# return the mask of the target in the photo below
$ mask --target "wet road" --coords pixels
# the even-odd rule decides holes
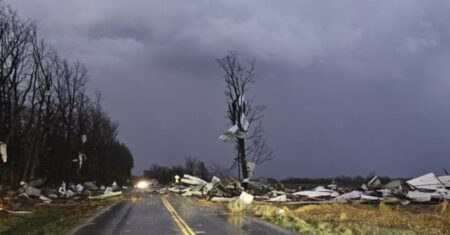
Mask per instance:
[[[193,199],[175,196],[165,197],[150,194],[143,199],[134,203],[129,201],[125,201],[117,203],[90,221],[84,226],[79,228],[74,234],[79,235],[87,235],[96,234],[100,235],[113,234],[126,234],[130,235],[143,234],[181,234],[185,235],[200,234],[213,234],[217,235],[228,234],[256,234],[260,235],[271,234],[293,234],[293,233],[257,219],[248,217],[237,216],[228,216],[222,208],[211,206],[203,206],[196,203]]]

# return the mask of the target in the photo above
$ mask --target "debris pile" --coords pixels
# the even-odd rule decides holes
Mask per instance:
[[[122,194],[122,188],[119,188],[116,182],[107,187],[103,186],[98,187],[94,182],[86,182],[82,184],[78,184],[62,182],[59,187],[45,186],[45,179],[37,179],[29,182],[22,181],[17,189],[7,188],[2,188],[0,185],[0,211],[5,211],[12,214],[28,214],[33,212],[28,210],[24,210],[24,208],[29,208],[29,206],[36,206],[55,203],[63,203],[72,201],[87,200],[97,200],[117,196]]]
[[[183,196],[203,198],[216,202],[229,202],[236,208],[244,207],[243,205],[250,204],[255,200],[270,203],[280,203],[290,205],[317,204],[338,204],[355,202],[360,203],[375,203],[400,204],[405,205],[411,203],[438,203],[446,200],[450,200],[450,175],[441,176],[437,176],[433,173],[429,173],[422,176],[406,181],[402,180],[396,180],[383,184],[377,176],[373,177],[370,181],[358,188],[340,188],[334,183],[327,186],[318,186],[312,189],[306,190],[297,189],[299,190],[285,189],[281,183],[274,185],[265,184],[257,181],[247,180],[242,182],[236,181],[232,182],[227,180],[222,180],[214,176],[209,182],[194,176],[186,174],[182,178],[178,177],[177,181],[178,183],[170,187],[157,190],[161,193],[171,192],[179,194]],[[245,190],[242,184],[246,184]]]

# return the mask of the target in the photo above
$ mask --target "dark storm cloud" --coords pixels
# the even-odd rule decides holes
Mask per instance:
[[[258,80],[253,90],[260,102],[268,105],[265,122],[267,136],[276,154],[276,160],[257,168],[258,175],[291,176],[324,176],[366,174],[370,171],[397,176],[411,176],[450,166],[450,124],[450,65],[450,30],[447,23],[450,4],[446,1],[282,1],[145,1],[141,0],[119,1],[100,0],[96,1],[13,0],[5,1],[19,11],[20,15],[36,19],[42,35],[64,55],[73,59],[78,58],[87,64],[92,74],[91,88],[103,90],[106,107],[112,116],[120,122],[120,138],[129,145],[135,156],[136,172],[140,172],[154,162],[160,164],[181,164],[186,156],[195,156],[210,163],[231,164],[233,146],[219,142],[218,135],[226,128],[225,109],[221,72],[213,60],[234,49],[244,58],[256,57]]]

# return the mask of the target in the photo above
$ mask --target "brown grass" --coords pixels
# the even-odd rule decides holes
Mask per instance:
[[[48,204],[34,205],[30,203],[20,208],[22,210],[32,211],[32,214],[24,215],[16,215],[10,214],[5,211],[0,211],[0,234],[44,234],[48,235],[65,234],[72,228],[81,222],[87,219],[102,208],[122,198],[119,197],[117,198],[112,198],[100,201],[63,202],[62,200],[55,200],[55,202]]]
[[[450,234],[450,210],[448,202],[437,205],[433,205],[423,206],[422,210],[418,207],[407,208],[409,206],[392,206],[381,203],[377,206],[357,205],[310,205],[297,208],[276,207],[269,205],[262,205],[253,207],[251,211],[255,215],[267,220],[288,228],[306,234]]]

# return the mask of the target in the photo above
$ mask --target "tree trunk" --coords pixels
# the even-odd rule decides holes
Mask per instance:
[[[246,158],[245,149],[245,140],[240,138],[238,138],[238,155],[239,161],[241,165],[242,172],[243,178],[244,179],[248,178],[247,162]]]

